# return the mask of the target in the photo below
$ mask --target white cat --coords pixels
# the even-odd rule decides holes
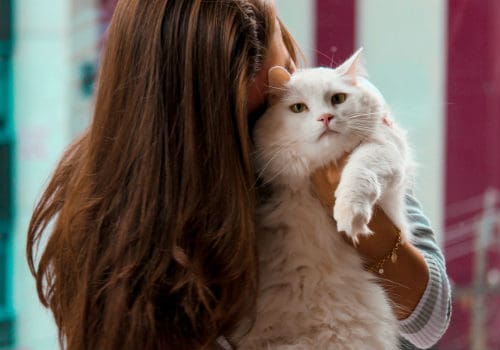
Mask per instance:
[[[258,121],[254,129],[255,161],[259,176],[271,189],[270,194],[259,207],[257,213],[257,234],[260,268],[260,292],[257,304],[256,321],[251,331],[239,344],[240,349],[378,349],[389,350],[399,348],[397,322],[389,301],[373,274],[363,269],[361,259],[355,250],[344,241],[338,232],[343,231],[355,241],[358,236],[372,233],[367,226],[375,203],[379,204],[402,232],[403,240],[410,239],[410,230],[405,216],[404,195],[410,185],[412,162],[405,136],[392,120],[386,102],[377,89],[364,78],[359,50],[337,69],[317,68],[300,70],[291,76],[282,67],[273,67],[269,72],[271,102],[267,111]],[[346,152],[351,152],[335,194],[336,202],[332,217],[328,215],[311,189],[310,175],[317,169],[339,159]]]

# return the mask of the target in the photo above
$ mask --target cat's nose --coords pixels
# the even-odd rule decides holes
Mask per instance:
[[[327,127],[328,129],[329,122],[335,117],[331,114],[329,114],[328,113],[320,116],[317,120],[323,123],[326,129]]]

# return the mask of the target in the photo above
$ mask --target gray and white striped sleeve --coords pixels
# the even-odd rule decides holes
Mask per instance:
[[[422,253],[429,269],[429,280],[424,293],[416,308],[408,318],[400,321],[400,330],[401,336],[414,345],[419,348],[424,349],[431,347],[442,337],[448,326],[451,314],[451,289],[447,275],[444,257],[436,241],[428,219],[423,213],[420,204],[411,194],[407,194],[406,199],[408,217],[412,225],[415,238],[414,244]]]

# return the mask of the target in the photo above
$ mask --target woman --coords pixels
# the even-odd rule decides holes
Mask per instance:
[[[99,80],[94,117],[89,129],[66,151],[34,212],[29,228],[27,250],[29,265],[36,279],[40,300],[54,313],[62,346],[68,349],[179,349],[214,348],[232,338],[241,320],[251,314],[255,304],[258,282],[253,216],[255,207],[254,176],[250,158],[250,127],[265,107],[266,73],[270,66],[280,64],[293,71],[296,57],[293,40],[277,19],[273,2],[263,0],[122,0],[118,4],[110,29]],[[427,285],[428,268],[417,249],[408,252],[409,265],[403,265],[406,270],[418,265],[417,291],[406,305],[414,309]],[[53,222],[47,244],[37,265],[34,253],[48,224]],[[326,180],[317,190],[327,199],[333,184]],[[368,242],[363,246],[379,248],[373,250],[374,258],[385,246]],[[399,304],[399,296],[394,293],[390,296]],[[327,171],[318,172],[319,180]],[[393,278],[388,268],[386,278]]]

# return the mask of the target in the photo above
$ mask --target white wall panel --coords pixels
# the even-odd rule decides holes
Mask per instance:
[[[278,15],[296,40],[306,56],[308,66],[314,64],[315,50],[315,1],[311,0],[276,0],[277,9]]]
[[[410,141],[414,147],[419,166],[415,191],[433,225],[439,238],[443,227],[443,196],[444,156],[445,74],[446,1],[442,0],[403,1],[399,0],[358,0],[357,17],[357,41],[359,46],[363,46],[370,78],[380,89],[387,99],[399,123],[409,131]]]

